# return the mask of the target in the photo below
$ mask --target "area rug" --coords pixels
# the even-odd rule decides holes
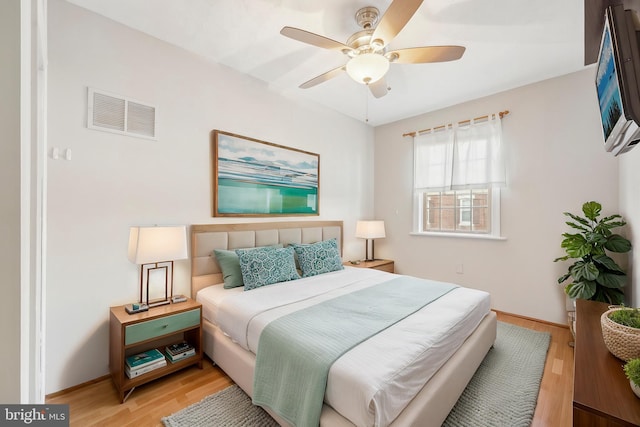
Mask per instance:
[[[443,425],[447,427],[507,427],[530,426],[534,412],[550,339],[550,334],[530,330],[498,321],[497,337],[494,347],[490,350]],[[250,398],[237,386],[233,385],[161,420],[166,427],[198,427],[202,426],[231,427],[269,427],[278,425],[264,410],[251,404]]]
[[[197,403],[169,416],[161,419],[166,427],[258,427],[276,427],[280,426],[262,408],[253,405],[250,398],[236,384],[207,397]]]
[[[534,413],[550,340],[550,334],[531,330],[498,321],[497,336],[494,346],[490,350],[444,423],[444,427],[467,427],[471,426],[502,427],[530,426]]]

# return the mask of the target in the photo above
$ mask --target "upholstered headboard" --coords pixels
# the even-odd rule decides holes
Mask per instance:
[[[223,249],[230,250],[244,248],[281,244],[285,245],[293,243],[312,243],[333,238],[337,240],[340,253],[342,254],[342,221],[288,221],[284,222],[270,222],[227,224],[213,224],[191,225],[191,297],[194,298],[199,290],[205,287],[223,282],[221,271],[213,253],[213,249]]]

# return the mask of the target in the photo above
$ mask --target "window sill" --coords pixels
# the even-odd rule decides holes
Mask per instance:
[[[506,241],[507,239],[506,237],[483,234],[457,233],[437,232],[410,232],[410,235],[414,236],[429,237],[442,237],[465,238],[471,239],[490,240],[495,240]]]

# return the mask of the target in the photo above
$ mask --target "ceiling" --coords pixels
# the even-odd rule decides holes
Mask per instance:
[[[283,26],[291,26],[320,34],[343,43],[355,32],[360,30],[353,15],[363,6],[376,6],[383,15],[391,0],[67,0],[104,16],[265,82],[270,89],[289,97],[302,97],[374,126],[413,116],[527,84],[576,71],[584,68],[583,0],[425,0],[411,20],[389,45],[390,49],[435,45],[462,45],[467,49],[459,61],[427,64],[392,64],[386,78],[391,90],[382,98],[374,98],[365,86],[357,83],[345,74],[309,89],[298,89],[299,85],[316,76],[346,63],[347,57],[339,52],[325,50],[284,37],[278,33]]]

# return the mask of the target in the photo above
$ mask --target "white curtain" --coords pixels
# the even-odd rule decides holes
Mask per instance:
[[[414,139],[414,188],[419,191],[445,191],[453,189],[468,189],[492,186],[506,185],[506,172],[501,127],[501,120],[499,114],[493,114],[486,120],[478,122],[472,120],[468,125],[458,126],[447,126],[446,129],[417,136]]]
[[[451,188],[452,171],[453,161],[453,153],[454,131],[452,125],[448,125],[443,129],[430,132],[414,137],[414,186],[416,190],[445,191]]]

